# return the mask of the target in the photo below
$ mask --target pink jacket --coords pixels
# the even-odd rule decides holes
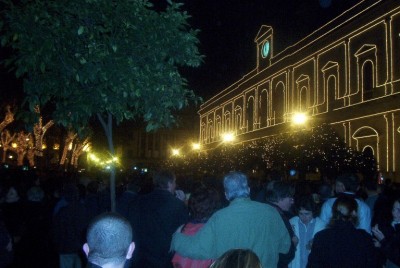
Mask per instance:
[[[175,254],[172,260],[173,266],[175,268],[207,268],[212,264],[214,260],[209,259],[207,260],[199,260],[187,258],[175,253]],[[204,223],[187,223],[184,227],[182,231],[182,233],[189,235],[193,235],[196,233],[203,227]]]

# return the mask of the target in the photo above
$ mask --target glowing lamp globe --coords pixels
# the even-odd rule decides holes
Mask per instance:
[[[292,120],[294,124],[299,125],[304,124],[307,120],[307,116],[303,113],[296,113],[295,115],[294,113]]]
[[[224,142],[232,142],[234,139],[234,134],[232,133],[224,133],[222,137]]]

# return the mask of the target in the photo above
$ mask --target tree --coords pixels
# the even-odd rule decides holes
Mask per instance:
[[[12,136],[8,130],[5,130],[1,132],[1,143],[3,151],[2,159],[2,163],[5,163],[6,161],[6,155],[8,150],[12,148],[11,145],[11,144],[14,139],[16,135],[15,132]]]
[[[43,138],[47,130],[54,124],[54,120],[49,120],[43,127],[43,119],[40,113],[40,109],[37,105],[34,109],[35,112],[38,116],[38,122],[34,124],[33,131],[33,132],[35,139],[35,148],[34,155],[36,155],[42,157],[43,155]]]
[[[6,110],[7,110],[5,117],[0,123],[0,134],[4,129],[5,127],[14,121],[14,113],[11,111],[10,106],[6,106]]]
[[[188,14],[180,10],[181,5],[168,0],[168,4],[164,11],[155,11],[148,0],[128,0],[40,0],[34,1],[22,0],[15,4],[10,0],[5,0],[6,6],[3,13],[1,44],[12,48],[14,52],[4,63],[14,69],[17,76],[24,76],[24,88],[31,110],[38,105],[42,107],[47,104],[54,106],[53,118],[56,123],[79,130],[88,124],[88,120],[94,116],[98,118],[106,134],[110,154],[115,155],[112,132],[114,120],[118,123],[126,119],[143,118],[147,125],[147,130],[153,130],[163,126],[171,126],[175,121],[174,112],[188,105],[189,101],[200,101],[193,92],[187,88],[186,80],[180,75],[179,67],[198,67],[202,59],[197,47],[198,42],[197,35],[198,31],[191,29],[187,23]],[[112,209],[115,210],[115,169],[111,170],[110,181]]]
[[[15,139],[16,147],[14,147],[8,148],[13,151],[17,154],[17,165],[19,166],[23,166],[25,157],[28,153],[29,150],[34,150],[34,146],[31,133],[27,133],[23,131],[19,131],[21,132],[18,132],[16,137]]]

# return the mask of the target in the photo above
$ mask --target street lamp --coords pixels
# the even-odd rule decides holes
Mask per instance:
[[[225,143],[231,142],[235,140],[235,137],[233,133],[231,132],[227,133],[222,134],[222,141]]]
[[[303,125],[307,122],[308,118],[306,114],[304,113],[295,113],[292,118],[292,120],[293,124],[298,125]]]
[[[200,150],[201,147],[199,143],[192,143],[192,149],[195,150]]]
[[[175,156],[180,156],[180,150],[178,149],[172,149],[172,155]]]

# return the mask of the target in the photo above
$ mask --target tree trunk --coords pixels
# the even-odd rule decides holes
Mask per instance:
[[[112,115],[109,113],[107,113],[107,124],[104,120],[100,114],[97,114],[98,118],[102,125],[105,132],[108,144],[110,154],[113,158],[115,156],[115,152],[113,143],[112,130]],[[111,211],[114,212],[116,211],[116,175],[115,166],[114,162],[112,162],[110,170],[110,185]]]
[[[3,148],[2,163],[5,163],[6,159],[6,155],[7,151],[3,146]]]

